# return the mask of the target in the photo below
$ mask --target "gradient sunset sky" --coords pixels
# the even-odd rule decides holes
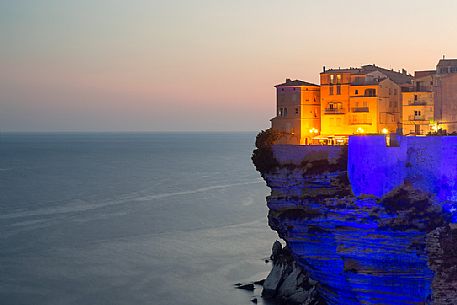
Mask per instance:
[[[274,85],[283,82],[286,77],[317,83],[322,67],[353,67],[373,63],[388,68],[414,70],[434,69],[440,57],[457,58],[456,28],[457,1],[393,1],[350,0],[346,1],[271,1],[267,0],[197,1],[126,1],[0,0],[0,131],[255,131],[269,127],[269,119],[274,116],[275,102]]]

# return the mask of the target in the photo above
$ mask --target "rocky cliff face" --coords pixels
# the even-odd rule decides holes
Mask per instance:
[[[374,196],[354,196],[347,178],[347,149],[342,147],[328,155],[321,152],[312,152],[298,161],[297,156],[285,156],[284,152],[272,167],[263,166],[261,173],[272,193],[267,198],[269,224],[286,243],[296,265],[311,279],[317,282],[316,289],[324,301],[329,305],[357,304],[457,304],[457,229],[451,223],[451,216],[433,196],[405,183],[380,199]],[[268,292],[268,285],[264,289]]]

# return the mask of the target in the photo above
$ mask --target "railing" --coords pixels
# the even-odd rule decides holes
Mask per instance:
[[[413,115],[411,115],[408,117],[410,121],[425,121],[425,116]]]
[[[418,100],[416,101],[410,101],[409,100],[408,105],[419,106],[423,106],[427,105],[427,101],[422,101]]]
[[[340,108],[341,109],[333,108],[325,108],[324,111],[324,113],[329,114],[344,114],[345,112],[344,110]]]
[[[352,112],[369,112],[369,107],[354,107],[353,109],[352,107]]]
[[[351,119],[349,122],[350,125],[372,125],[372,119]]]

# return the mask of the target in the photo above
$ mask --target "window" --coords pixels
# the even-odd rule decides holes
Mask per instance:
[[[335,104],[333,103],[329,103],[329,109],[334,109]]]
[[[333,86],[330,86],[329,91],[330,89],[329,94],[329,95],[333,95],[334,94],[334,90]]]
[[[414,95],[414,101],[417,101],[418,100],[418,96],[416,95]]]
[[[392,93],[392,89],[390,87],[389,89],[389,95],[393,94]]]
[[[281,88],[281,91],[284,91],[284,88]]]
[[[376,89],[366,89],[365,92],[365,96],[372,97],[376,96]]]
[[[337,75],[337,84],[341,84],[341,75]]]
[[[416,116],[420,116],[421,115],[421,111],[414,111],[414,115]]]
[[[337,92],[336,93],[337,95],[341,95],[341,87],[342,86],[338,85],[337,85],[336,89],[337,87]]]
[[[299,114],[299,108],[295,108],[295,114]]]
[[[330,75],[330,84],[334,84],[334,75]]]
[[[394,95],[397,95],[397,89],[394,89]]]
[[[283,108],[279,108],[278,111],[278,117],[281,117],[283,114]]]
[[[355,95],[358,95],[358,90],[355,90]]]
[[[283,116],[286,117],[287,115],[287,108],[284,108]]]

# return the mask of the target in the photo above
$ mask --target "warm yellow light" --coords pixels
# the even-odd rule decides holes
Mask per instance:
[[[383,128],[382,131],[383,134],[388,134],[388,132],[389,132],[387,128]]]
[[[360,134],[364,133],[364,129],[360,127],[356,129],[358,130],[356,132]]]
[[[318,133],[318,129],[314,128],[312,128],[308,131],[311,133],[313,133],[317,134]]]

